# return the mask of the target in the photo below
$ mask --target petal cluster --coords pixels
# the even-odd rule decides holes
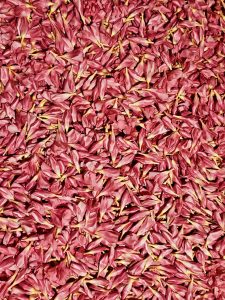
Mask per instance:
[[[225,299],[225,75],[225,34],[224,1],[210,0],[29,0],[2,0],[0,4],[0,299],[19,300],[82,300],[157,299],[162,300]]]

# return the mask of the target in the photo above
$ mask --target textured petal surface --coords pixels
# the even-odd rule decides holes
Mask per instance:
[[[0,0],[0,300],[49,300],[117,300],[121,299],[144,300],[225,299],[225,74],[225,34],[224,1],[209,0],[35,0]]]

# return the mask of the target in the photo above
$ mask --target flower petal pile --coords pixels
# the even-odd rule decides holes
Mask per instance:
[[[84,300],[93,299],[100,300],[139,299],[180,300],[225,299],[225,42],[225,0],[51,0],[1,0],[0,7],[0,300]]]

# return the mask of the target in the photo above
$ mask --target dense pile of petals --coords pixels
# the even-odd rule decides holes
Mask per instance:
[[[122,299],[139,300],[180,300],[225,299],[225,53],[225,0],[26,0],[0,0],[0,300],[117,300]]]

